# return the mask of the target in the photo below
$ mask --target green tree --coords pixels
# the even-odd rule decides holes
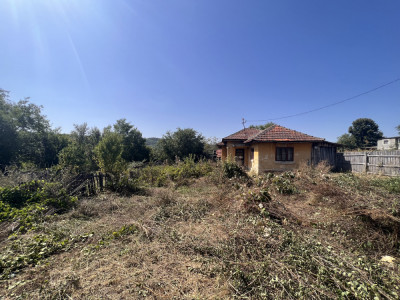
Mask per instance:
[[[96,160],[102,172],[115,174],[119,174],[123,169],[127,162],[122,158],[123,150],[124,150],[123,143],[123,136],[115,132],[106,132],[102,139],[94,149]]]
[[[399,136],[400,134],[400,125],[399,125],[395,127],[398,132]]]
[[[58,129],[49,132],[42,137],[42,142],[44,149],[42,156],[41,162],[36,163],[42,167],[50,167],[59,164],[59,154],[64,148],[68,146],[69,142],[68,138],[65,134],[61,134]]]
[[[352,126],[349,127],[348,132],[354,137],[355,143],[358,148],[369,147],[376,146],[378,140],[382,138],[383,134],[379,129],[379,126],[372,119],[366,118],[360,118],[353,121]]]
[[[128,162],[148,160],[149,158],[150,151],[146,144],[146,139],[142,137],[142,133],[136,128],[124,119],[120,119],[113,125],[115,132],[121,135],[123,140],[123,149],[122,158]]]
[[[348,133],[344,134],[339,137],[337,142],[342,145],[344,149],[348,150],[352,150],[357,148],[356,143],[354,136]]]
[[[94,149],[101,139],[101,133],[99,129],[95,127],[90,129],[86,122],[80,125],[74,124],[75,129],[70,134],[70,141],[68,146],[63,149],[59,154],[60,165],[64,167],[71,167],[75,168],[80,172],[89,172],[97,169],[97,164],[94,157]]]
[[[0,164],[3,170],[6,165],[13,164],[32,163],[41,167],[49,166],[57,162],[57,152],[61,150],[66,144],[63,140],[58,131],[51,129],[49,121],[41,112],[42,107],[29,102],[29,97],[16,103],[10,101],[8,92],[0,89]]]
[[[189,128],[185,129],[178,128],[174,133],[168,131],[158,142],[156,148],[156,156],[160,159],[166,159],[172,162],[177,158],[182,159],[191,155],[195,155],[196,157],[200,157],[205,155],[204,149],[205,145],[205,141],[204,137],[193,129]]]
[[[267,129],[267,128],[272,126],[276,124],[272,122],[267,122],[269,123],[266,123],[262,125],[250,125],[249,128],[254,128],[262,130]]]
[[[4,172],[4,168],[11,163],[12,160],[14,159],[17,152],[17,146],[18,134],[14,122],[11,111],[12,111],[12,106],[8,99],[8,92],[0,89],[0,167]]]

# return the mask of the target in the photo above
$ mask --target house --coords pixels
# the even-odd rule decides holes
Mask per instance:
[[[400,150],[400,138],[399,136],[397,137],[386,137],[382,139],[378,140],[377,145],[377,150]]]
[[[243,166],[252,173],[259,174],[263,172],[274,171],[282,171],[295,169],[303,162],[311,164],[317,164],[322,161],[325,161],[333,167],[336,162],[336,150],[337,144],[328,142],[321,138],[314,137],[300,132],[277,125],[273,125],[264,130],[253,128],[245,128],[222,139],[218,146],[222,151],[222,160],[230,159],[235,160],[238,164]]]

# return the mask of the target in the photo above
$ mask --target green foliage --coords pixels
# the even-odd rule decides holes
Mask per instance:
[[[351,189],[361,191],[367,191],[373,188],[377,188],[385,192],[393,194],[400,194],[400,177],[371,177],[371,178],[350,173],[342,173],[335,177],[334,176],[334,181],[342,188]]]
[[[26,240],[17,239],[13,241],[7,252],[3,253],[0,259],[0,275],[2,279],[6,279],[13,273],[29,265],[35,265],[43,259],[53,254],[58,252],[68,244],[69,240],[61,236],[56,236],[52,235],[48,236],[44,235],[35,235],[32,239]]]
[[[114,239],[119,239],[125,236],[134,234],[138,231],[138,227],[136,225],[132,224],[130,225],[126,225],[122,226],[119,230],[112,232],[112,236],[110,236]]]
[[[17,143],[18,136],[17,129],[14,123],[12,113],[12,105],[8,101],[8,93],[0,88],[0,150],[0,167],[4,170],[5,166],[9,164],[15,158],[17,149]]]
[[[360,178],[356,175],[352,173],[342,173],[333,179],[341,188],[351,188],[360,189],[360,187],[362,187]]]
[[[89,128],[87,124],[88,123],[84,123],[80,125],[74,124],[75,130],[72,131],[70,135],[70,142],[68,146],[59,152],[59,156],[60,166],[64,168],[73,168],[80,172],[88,172],[97,170],[97,165],[94,158],[94,148],[99,142],[101,138],[101,134],[98,128]]]
[[[341,144],[345,150],[352,150],[357,148],[356,143],[356,141],[353,135],[347,133],[342,135],[338,138],[337,143]]]
[[[134,194],[136,194],[142,191],[141,184],[140,180],[138,178],[134,177],[131,176],[130,172],[126,171],[116,175],[110,175],[111,178],[109,179],[107,188],[122,195],[126,195],[126,196]]]
[[[400,134],[400,125],[396,126],[395,128],[398,132],[399,136]]]
[[[196,162],[194,156],[189,156],[184,159],[183,162],[179,162],[175,165],[159,166],[154,166],[150,165],[140,170],[138,175],[140,181],[148,185],[153,186],[166,186],[171,182],[175,183],[179,185],[187,184],[189,179],[194,178],[198,178],[206,175],[212,172],[213,168],[209,162],[203,160]]]
[[[21,238],[14,238],[10,245],[7,248],[0,256],[0,279],[8,279],[15,273],[28,266],[34,266],[38,264],[46,258],[61,251],[69,248],[73,244],[77,242],[84,241],[93,234],[87,234],[79,236],[67,236],[64,234],[57,232],[53,232],[49,234],[39,234],[27,239]]]
[[[146,144],[146,139],[142,138],[142,133],[136,128],[124,119],[120,119],[114,124],[114,128],[115,132],[121,135],[123,139],[122,144],[123,142],[123,147],[122,158],[128,162],[149,160],[150,151]]]
[[[261,188],[254,188],[248,191],[247,200],[248,201],[253,202],[257,202],[261,203],[266,202],[270,202],[271,200],[271,196],[269,192],[269,188],[267,187],[263,187]]]
[[[376,146],[378,139],[382,138],[383,134],[379,129],[379,127],[372,119],[366,118],[360,118],[355,120],[349,128],[349,133],[354,137],[355,143],[358,148]]]
[[[288,171],[276,176],[275,176],[271,178],[271,182],[279,193],[284,194],[294,194],[298,192],[296,187],[293,183],[293,179],[295,178],[295,174],[290,171]]]
[[[267,122],[269,123],[266,123],[262,125],[250,125],[249,128],[254,128],[262,130],[264,130],[274,125],[276,125],[276,124],[272,122]]]
[[[248,176],[247,174],[236,162],[227,160],[223,162],[222,163],[222,168],[224,177],[229,178],[248,178]]]
[[[383,188],[385,190],[390,193],[396,194],[400,194],[400,177],[384,177],[382,178],[371,180],[371,184],[374,186]]]
[[[19,208],[34,203],[39,203],[53,207],[58,211],[64,211],[74,206],[76,198],[68,196],[66,192],[59,183],[48,183],[43,180],[39,181],[34,181],[10,188],[4,187],[0,188],[0,201],[9,205],[12,207]]]
[[[175,132],[167,132],[158,142],[155,151],[155,158],[159,160],[167,160],[170,162],[174,162],[177,158],[182,160],[190,155],[194,155],[197,159],[206,155],[204,151],[205,144],[205,140],[203,136],[194,130],[189,128],[185,129],[178,128]]]
[[[343,145],[345,150],[350,150],[358,148],[372,147],[377,145],[377,141],[382,138],[383,134],[379,129],[379,127],[372,119],[366,118],[360,118],[355,120],[349,128],[348,133],[341,135],[338,139],[338,143]]]
[[[61,213],[67,211],[76,205],[77,199],[78,198],[69,196],[59,183],[47,183],[43,181],[34,181],[9,188],[6,187],[0,188],[0,223],[7,221],[10,222],[18,222],[18,228],[19,232],[25,232],[44,220],[45,218],[45,212],[51,208],[56,212]]]
[[[41,113],[42,107],[29,102],[28,98],[15,103],[9,101],[8,92],[0,89],[0,166],[3,171],[6,165],[14,164],[33,163],[38,166],[43,167],[47,167],[57,163],[57,152],[66,146],[66,142],[57,130],[51,130],[48,119]]]
[[[155,147],[160,139],[161,138],[152,137],[150,138],[146,138],[146,146],[150,147],[151,148]]]
[[[102,172],[114,174],[118,174],[124,169],[126,165],[126,161],[122,157],[123,149],[123,138],[120,134],[113,132],[109,132],[104,135],[102,139],[94,149],[96,160]]]

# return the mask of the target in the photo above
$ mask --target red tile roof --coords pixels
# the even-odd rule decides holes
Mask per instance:
[[[246,128],[241,130],[222,139],[222,141],[234,140],[236,141],[240,140],[244,141],[261,132],[263,130],[261,130],[254,128]]]
[[[274,125],[264,130],[260,131],[258,134],[254,135],[246,140],[245,143],[254,142],[278,142],[276,141],[283,142],[281,141],[288,142],[309,142],[324,141],[324,139],[312,136],[293,130],[278,125]]]

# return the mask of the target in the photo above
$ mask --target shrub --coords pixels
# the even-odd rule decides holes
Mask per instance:
[[[139,179],[148,185],[160,187],[165,186],[170,182],[180,185],[186,184],[190,178],[199,178],[208,174],[212,172],[213,168],[210,162],[203,160],[196,162],[194,156],[189,156],[184,159],[183,162],[179,162],[174,165],[154,166],[150,165],[140,170],[139,175]]]
[[[292,181],[295,177],[294,173],[292,172],[285,172],[280,175],[276,176],[274,176],[271,180],[272,184],[273,184],[278,192],[282,194],[293,194],[297,193],[297,189],[295,185],[294,185]]]
[[[226,178],[248,178],[248,176],[247,174],[236,162],[230,161],[227,160],[222,163],[222,167],[223,173]]]
[[[61,184],[57,183],[48,183],[43,180],[36,180],[10,188],[0,188],[0,201],[9,206],[15,208],[20,208],[26,205],[32,204],[34,203],[41,204],[52,207],[58,211],[65,211],[75,206],[76,201],[76,197],[71,197],[67,194],[66,190],[62,188]]]
[[[122,195],[129,195],[137,193],[141,191],[142,189],[140,186],[139,181],[137,178],[133,178],[129,172],[125,172],[118,175],[110,175],[111,180],[107,182],[108,186],[107,187],[113,191],[114,191]]]
[[[25,232],[41,222],[45,216],[45,212],[51,209],[59,213],[67,211],[76,205],[77,199],[78,198],[69,196],[59,183],[47,183],[42,180],[40,181],[32,181],[28,183],[22,184],[15,187],[0,188],[0,223],[7,221],[18,222],[19,226],[19,232]]]

